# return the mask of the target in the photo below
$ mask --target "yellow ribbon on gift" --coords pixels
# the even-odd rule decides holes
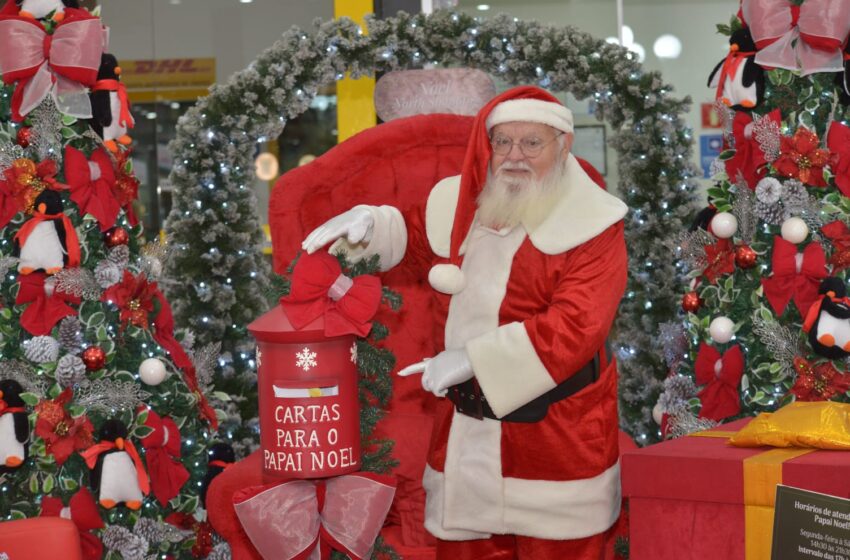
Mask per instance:
[[[782,483],[782,463],[819,449],[839,449],[850,450],[850,404],[830,402],[794,402],[774,413],[762,413],[741,430],[737,432],[714,430],[695,433],[691,436],[728,438],[730,444],[742,447],[757,447],[767,445],[777,447],[743,460],[743,485],[745,512],[745,560],[769,560],[771,553],[776,486]]]

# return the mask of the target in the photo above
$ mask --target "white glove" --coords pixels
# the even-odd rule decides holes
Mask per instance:
[[[370,211],[364,207],[354,208],[335,217],[326,222],[311,232],[302,243],[302,249],[311,254],[332,241],[345,236],[349,243],[354,244],[364,241],[369,242],[371,238],[374,222]]]
[[[466,381],[472,378],[474,374],[471,362],[465,349],[444,350],[433,358],[425,360],[407,367],[397,373],[401,376],[406,376],[417,373],[423,373],[421,381],[423,389],[430,392],[439,397],[444,397],[450,387]]]

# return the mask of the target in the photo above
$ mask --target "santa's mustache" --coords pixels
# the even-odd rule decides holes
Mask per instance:
[[[506,171],[525,171],[534,172],[530,165],[525,162],[520,161],[518,162],[504,162],[498,167],[496,171],[496,175]]]

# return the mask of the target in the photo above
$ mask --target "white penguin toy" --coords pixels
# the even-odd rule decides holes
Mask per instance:
[[[53,12],[52,19],[57,22],[62,21],[65,16],[65,8],[79,8],[77,0],[17,0],[20,7],[19,16],[33,19],[43,19]]]
[[[79,241],[72,223],[64,214],[61,197],[58,192],[47,189],[35,199],[33,216],[21,228],[15,236],[14,255],[19,257],[18,271],[25,276],[37,270],[43,270],[48,274],[55,274],[66,266],[73,267],[78,266],[80,252]]]
[[[16,380],[6,379],[0,381],[0,473],[7,472],[18,468],[26,461],[27,444],[29,437],[29,426],[25,404],[20,395],[23,391],[22,387]]]
[[[98,497],[98,501],[103,508],[110,509],[122,503],[128,508],[135,511],[141,508],[145,495],[149,493],[149,480],[141,459],[133,444],[127,438],[127,428],[120,420],[110,419],[105,422],[99,433],[101,442],[84,451],[82,455],[90,469],[90,485],[93,491]]]
[[[98,71],[97,80],[90,95],[93,117],[91,121],[92,128],[103,140],[104,146],[111,152],[115,154],[118,150],[118,145],[129,146],[133,140],[128,133],[128,129],[132,129],[135,123],[130,109],[130,105],[125,86],[120,82],[121,69],[115,56],[104,52],[101,58],[101,63]]]

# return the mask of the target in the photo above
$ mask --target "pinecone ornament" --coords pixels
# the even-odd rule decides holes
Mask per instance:
[[[70,353],[79,353],[84,346],[82,325],[76,316],[70,316],[62,319],[59,325],[58,340],[61,347]]]
[[[41,364],[42,363],[53,362],[57,360],[59,352],[59,342],[51,336],[37,336],[24,342],[24,354],[27,359],[33,362]]]
[[[95,278],[99,286],[106,289],[121,281],[122,276],[122,272],[118,265],[107,259],[99,262],[94,270]]]
[[[125,268],[129,264],[130,250],[127,245],[119,245],[110,249],[107,257],[109,261],[113,262],[115,264],[120,268]]]
[[[87,369],[82,359],[75,355],[71,354],[65,354],[58,362],[55,374],[57,382],[63,387],[70,387],[82,383],[86,378]]]

